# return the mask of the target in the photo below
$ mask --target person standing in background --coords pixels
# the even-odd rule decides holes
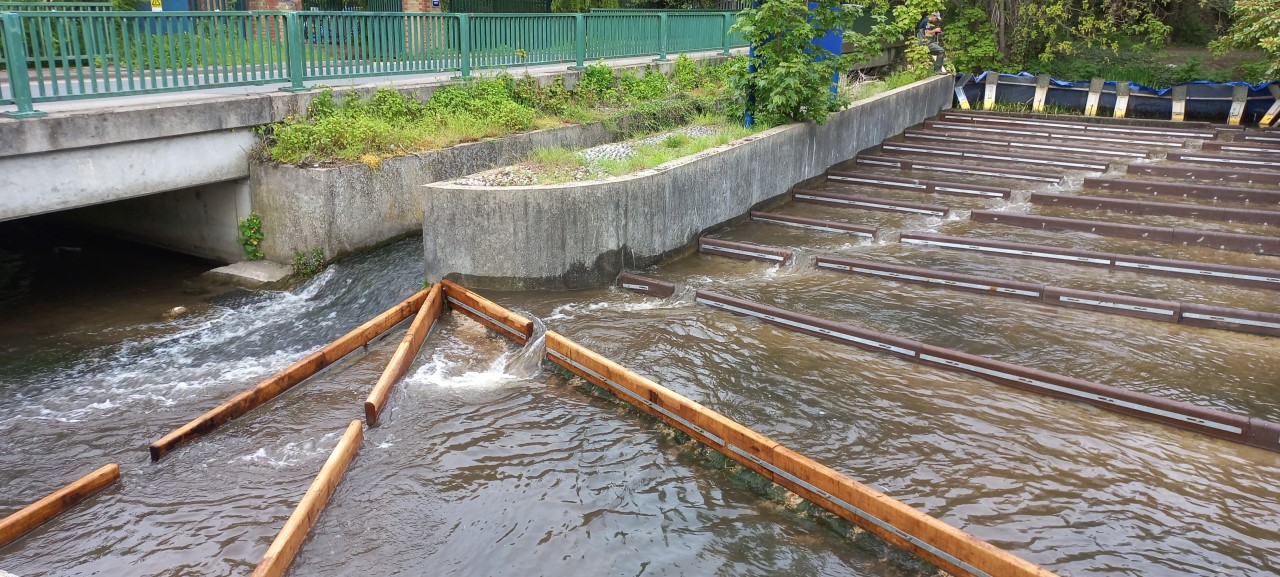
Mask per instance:
[[[943,29],[937,24],[941,22],[941,16],[939,12],[932,12],[921,19],[916,28],[916,36],[921,45],[926,46],[930,54],[935,55],[934,66],[934,72],[938,74],[945,74],[946,72],[943,66],[945,51],[940,42],[940,35]]]

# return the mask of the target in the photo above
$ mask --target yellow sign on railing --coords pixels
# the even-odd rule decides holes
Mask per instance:
[[[159,12],[163,11],[162,0],[150,0],[151,12]]]

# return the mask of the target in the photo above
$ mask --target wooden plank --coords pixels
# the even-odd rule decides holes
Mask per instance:
[[[268,378],[154,442],[149,447],[152,460],[156,461],[183,444],[198,438],[266,403],[379,336],[419,310],[429,291],[424,289],[317,351]]]
[[[1027,561],[991,545],[832,469],[803,456],[734,421],[634,373],[555,332],[546,334],[547,358],[591,382],[603,387],[647,413],[651,414],[746,467],[855,524],[955,575],[962,576],[1049,577],[1053,574]]]
[[[533,322],[506,309],[457,284],[447,280],[441,281],[446,303],[449,307],[470,317],[521,345],[526,344],[533,334]]]
[[[443,300],[441,286],[437,283],[431,287],[423,304],[380,378],[370,392],[364,405],[367,425],[371,427],[376,426],[394,385],[401,379],[411,366],[432,327],[443,311]]]
[[[297,506],[252,573],[252,577],[281,577],[290,565],[311,528],[327,504],[360,447],[363,438],[362,423],[358,420],[353,420]]]
[[[0,549],[47,521],[71,508],[121,478],[118,464],[108,464],[20,510],[0,520]]]
[[[1089,91],[1084,112],[1085,116],[1096,116],[1100,98],[1104,85],[1105,79],[1096,77],[1091,79],[1090,84]]]

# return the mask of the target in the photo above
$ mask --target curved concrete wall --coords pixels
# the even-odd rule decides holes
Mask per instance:
[[[752,206],[785,194],[793,185],[813,177],[950,106],[954,78],[942,75],[866,99],[835,115],[824,125],[790,124],[640,173],[602,181],[531,187],[478,187],[439,182],[425,186],[423,229],[426,276],[433,280],[449,276],[477,288],[504,289],[578,288],[609,285],[622,270],[646,266],[689,246],[705,231],[745,214]]]

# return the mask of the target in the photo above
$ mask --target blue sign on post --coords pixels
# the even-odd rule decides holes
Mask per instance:
[[[441,0],[432,0],[432,7],[435,8],[439,8],[441,4]]]

